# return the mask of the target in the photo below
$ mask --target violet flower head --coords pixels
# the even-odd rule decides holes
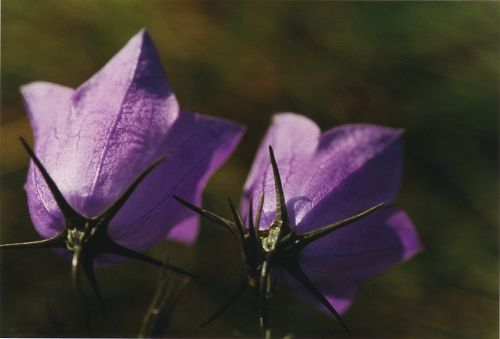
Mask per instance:
[[[308,118],[295,114],[277,114],[262,142],[246,182],[241,203],[242,218],[230,201],[234,221],[227,220],[177,197],[181,203],[229,229],[240,240],[248,279],[243,281],[227,303],[206,322],[212,321],[247,287],[254,289],[259,297],[261,330],[266,337],[271,336],[268,315],[271,296],[272,275],[277,275],[281,281],[296,289],[303,296],[331,312],[343,326],[347,328],[340,315],[350,306],[360,281],[378,273],[399,262],[410,258],[420,250],[420,242],[411,221],[405,213],[392,205],[399,187],[403,153],[401,131],[373,125],[359,124],[339,126],[322,134],[316,124]],[[259,200],[257,207],[252,203]]]
[[[97,264],[105,264],[115,261],[107,253],[143,260],[161,265],[161,263],[137,252],[147,249],[165,237],[191,243],[196,239],[198,231],[198,216],[180,207],[172,198],[173,193],[189,197],[199,203],[206,180],[225,160],[234,149],[243,132],[242,127],[227,120],[210,117],[182,110],[168,83],[154,44],[146,31],[142,30],[132,38],[101,70],[76,89],[45,82],[34,82],[23,87],[22,92],[33,130],[35,142],[34,152],[24,143],[33,160],[30,166],[25,187],[32,221],[41,238],[48,239],[23,245],[35,247],[61,247],[71,251],[75,262],[76,252],[88,248],[79,257],[83,262],[85,274],[92,267],[95,256]],[[3,245],[3,248],[23,248],[22,244]],[[167,161],[154,161],[164,156]]]
[[[251,199],[265,195],[260,224],[262,230],[270,228],[276,216],[275,209],[276,194],[272,168],[267,149],[267,145],[272,145],[281,177],[291,229],[300,234],[315,231],[325,226],[358,214],[381,203],[385,206],[349,226],[335,231],[305,247],[300,254],[300,266],[338,312],[343,313],[351,304],[359,282],[382,271],[399,262],[410,258],[420,250],[421,246],[413,224],[405,212],[392,205],[399,189],[403,156],[402,131],[368,124],[355,124],[339,126],[322,133],[314,122],[301,115],[287,113],[276,115],[261,144],[245,184],[241,207],[243,216],[247,217]],[[299,286],[292,279],[286,278],[293,287]]]

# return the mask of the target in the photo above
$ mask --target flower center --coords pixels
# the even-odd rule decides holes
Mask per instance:
[[[269,253],[269,252],[273,251],[276,246],[278,239],[280,231],[280,228],[276,227],[271,227],[273,228],[270,228],[268,233],[266,237],[261,238],[262,244],[262,246],[265,251]]]

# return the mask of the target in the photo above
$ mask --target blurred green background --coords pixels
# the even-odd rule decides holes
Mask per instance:
[[[304,114],[315,120],[324,130],[343,123],[366,122],[405,128],[405,172],[398,203],[413,219],[426,249],[416,258],[362,284],[355,303],[345,316],[354,336],[498,338],[498,183],[499,3],[430,3],[236,2],[90,1],[2,0],[1,147],[1,242],[37,239],[27,212],[24,184],[28,161],[17,140],[18,135],[31,137],[18,86],[38,79],[76,87],[93,74],[142,27],[147,27],[158,48],[169,79],[184,109],[229,118],[248,125],[248,131],[235,154],[211,180],[205,194],[205,206],[228,216],[225,196],[238,197],[257,146],[274,112],[291,111]],[[203,279],[184,288],[166,336],[258,336],[256,303],[251,293],[241,298],[218,320],[202,330],[198,325],[217,308],[237,283],[241,269],[236,245],[225,231],[205,221],[197,246],[192,249],[175,243],[162,243],[149,252],[160,258],[166,250],[172,263],[197,271]],[[1,253],[0,336],[84,336],[74,310],[68,263],[48,251]],[[96,272],[109,310],[106,322],[94,316],[95,336],[135,336],[153,293],[158,270],[138,263],[130,262]],[[319,336],[326,337],[346,335],[333,319],[294,297],[288,290],[277,290],[273,306],[272,321],[275,335]]]

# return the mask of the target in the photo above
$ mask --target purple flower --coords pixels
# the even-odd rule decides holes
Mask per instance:
[[[351,304],[359,282],[411,257],[420,250],[420,242],[411,221],[405,213],[392,205],[399,187],[402,165],[403,149],[400,130],[364,124],[343,125],[323,133],[312,120],[296,114],[277,114],[262,142],[244,187],[244,192],[241,204],[242,218],[232,206],[234,223],[182,201],[187,206],[222,224],[238,235],[242,245],[249,279],[238,288],[236,295],[248,286],[256,288],[260,300],[261,324],[264,331],[269,334],[267,314],[270,297],[271,274],[284,278],[280,280],[296,289],[303,296],[315,303],[323,305],[344,325],[340,316]],[[248,227],[243,227],[243,220],[248,220]],[[252,203],[260,199],[258,207]],[[270,160],[267,149],[270,145]]]
[[[35,163],[31,162],[25,188],[27,193],[30,213],[34,225],[41,237],[49,240],[31,243],[39,247],[65,247],[75,253],[77,246],[97,237],[94,233],[105,232],[97,245],[88,246],[87,254],[92,262],[96,255],[110,253],[148,261],[147,257],[135,252],[144,250],[166,237],[192,243],[198,234],[198,216],[180,207],[172,198],[173,193],[189,197],[199,203],[207,179],[225,160],[234,149],[244,129],[235,123],[182,110],[168,83],[155,46],[146,31],[141,30],[97,73],[76,89],[44,82],[36,82],[23,87],[22,92],[34,133],[35,151],[30,153]],[[98,264],[110,263],[110,255],[97,257]],[[166,162],[153,162],[164,155]],[[11,249],[17,246],[3,246]],[[54,183],[50,188],[51,177]]]
[[[382,271],[402,260],[408,259],[420,250],[420,242],[413,226],[405,212],[391,205],[396,197],[400,182],[403,156],[402,131],[373,125],[361,124],[343,125],[322,133],[316,124],[306,117],[294,114],[281,114],[275,116],[272,124],[262,142],[244,187],[244,194],[241,205],[243,216],[248,214],[249,198],[265,195],[260,229],[267,229],[275,219],[275,195],[273,174],[266,147],[271,144],[275,152],[292,229],[298,233],[305,233],[352,216],[380,203],[385,203],[385,207],[356,223],[307,246],[301,253],[300,261],[304,271],[339,311],[344,312],[351,303],[358,282]]]

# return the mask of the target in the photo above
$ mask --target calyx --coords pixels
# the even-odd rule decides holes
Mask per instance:
[[[260,230],[260,221],[263,209],[264,193],[260,198],[254,223],[253,215],[253,201],[250,197],[249,204],[248,226],[244,226],[241,216],[229,198],[229,204],[232,214],[232,222],[212,212],[196,206],[177,196],[173,198],[192,210],[225,227],[237,238],[241,245],[241,253],[245,266],[247,278],[242,282],[224,305],[205,322],[203,327],[216,319],[243,291],[250,287],[257,296],[259,303],[260,328],[265,338],[270,337],[271,333],[269,322],[269,305],[272,298],[272,268],[279,267],[286,270],[327,309],[339,322],[348,331],[347,327],[340,315],[304,272],[300,265],[299,256],[302,250],[311,243],[363,218],[382,207],[385,203],[380,203],[360,213],[350,217],[305,233],[296,233],[289,219],[280,175],[272,147],[270,145],[269,150],[275,185],[276,197],[276,208],[274,222],[266,229]]]

